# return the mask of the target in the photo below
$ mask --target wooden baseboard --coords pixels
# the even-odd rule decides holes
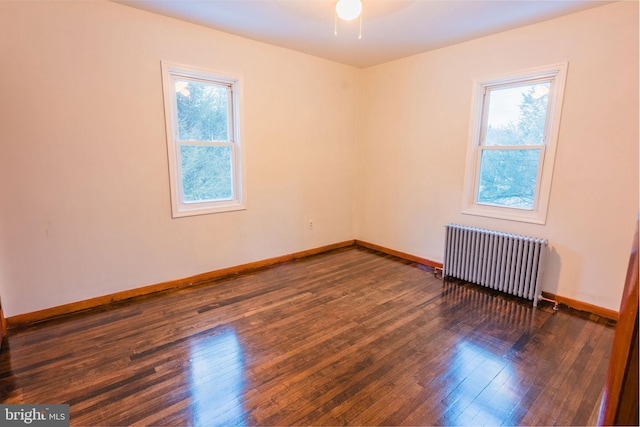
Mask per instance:
[[[106,305],[112,303],[165,291],[183,288],[230,276],[246,273],[285,262],[303,258],[337,249],[355,245],[354,239],[342,242],[328,245],[312,249],[272,258],[200,274],[184,278],[142,287],[75,302],[28,313],[8,317],[6,321],[9,329],[25,327],[37,323],[49,320],[69,314]]]
[[[543,297],[557,301],[560,304],[562,304],[574,309],[594,314],[608,319],[617,321],[618,317],[618,311],[613,310],[583,302],[544,291],[542,293]]]
[[[574,309],[594,314],[612,320],[618,320],[618,312],[616,311],[594,305],[543,291],[542,293],[545,298],[551,299],[556,301],[560,304],[562,304]],[[360,240],[356,240],[354,244],[384,253],[434,268],[442,268],[443,264],[413,255],[387,248]]]
[[[165,291],[183,288],[230,276],[246,273],[278,264],[315,255],[337,249],[355,245],[363,247],[410,261],[433,268],[442,268],[442,263],[437,262],[410,254],[360,240],[350,240],[346,241],[272,258],[200,274],[184,278],[142,287],[49,308],[37,311],[4,318],[0,312],[0,328],[5,324],[5,329],[20,328],[69,314],[102,306],[112,303]],[[618,312],[543,291],[543,296],[575,309],[595,314],[613,320],[617,320]]]
[[[395,250],[374,244],[359,240],[355,240],[355,244],[359,246],[365,247],[376,251],[395,256],[400,258],[414,262],[433,268],[442,268],[442,264],[431,260]]]

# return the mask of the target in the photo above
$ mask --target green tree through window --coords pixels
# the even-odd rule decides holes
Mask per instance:
[[[486,94],[487,100],[486,126],[481,150],[477,197],[478,203],[531,210],[534,206],[541,155],[541,147],[544,143],[544,137],[548,103],[549,82],[536,82],[538,83],[503,88],[489,89]]]
[[[209,142],[226,142],[230,141],[229,128],[229,86],[186,80],[176,80],[176,98],[178,122],[178,137],[180,141]],[[181,144],[180,151],[183,198],[186,203],[205,201],[231,199],[233,195],[232,176],[232,159],[231,146],[214,146]]]

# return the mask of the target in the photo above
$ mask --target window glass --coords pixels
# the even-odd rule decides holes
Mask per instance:
[[[184,202],[187,203],[222,200],[229,200],[233,198],[232,161],[232,151],[230,146],[214,146],[182,145],[180,149],[182,185]]]
[[[550,81],[537,81],[518,84],[502,85],[486,88],[485,120],[483,124],[483,137],[481,141],[479,153],[480,159],[477,188],[476,203],[511,208],[533,210],[535,206],[535,201],[541,150],[518,150],[514,148],[526,146],[540,146],[544,144],[548,105]]]
[[[539,145],[543,143],[548,103],[550,81],[500,88],[492,88],[488,90],[487,126],[483,145],[492,146]]]
[[[177,79],[175,83],[178,125],[178,138],[182,141],[229,141],[229,87],[225,85],[207,83],[183,79]]]
[[[538,170],[540,155],[540,149],[533,149],[529,150],[483,150],[481,155],[477,202],[478,203],[522,209],[534,209],[535,192],[537,185]]]

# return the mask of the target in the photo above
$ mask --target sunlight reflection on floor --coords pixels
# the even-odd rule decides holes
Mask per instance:
[[[463,305],[476,314],[470,317],[469,324],[455,323],[446,327],[455,334],[463,334],[452,350],[447,377],[450,388],[444,388],[441,395],[443,406],[447,408],[439,421],[445,425],[502,425],[507,419],[516,426],[523,412],[518,409],[523,397],[522,383],[518,375],[518,353],[529,340],[535,310],[529,305],[490,291],[445,282],[446,298],[454,303]],[[490,317],[489,327],[480,329],[482,333],[477,332],[479,327],[476,323]],[[468,335],[464,332],[468,327],[475,331]]]
[[[456,347],[455,352],[455,360],[461,362],[453,365],[458,367],[452,375],[461,377],[451,382],[456,385],[445,398],[450,408],[444,415],[447,424],[456,425],[464,424],[491,425],[500,425],[504,420],[517,405],[520,400],[517,390],[516,372],[509,360],[497,355],[490,351],[466,341],[460,341]]]
[[[226,425],[246,425],[243,418],[244,411],[242,399],[244,384],[244,357],[235,330],[226,330],[219,334],[197,341],[192,345],[190,357],[191,365],[191,386],[193,417],[193,424],[199,426]]]

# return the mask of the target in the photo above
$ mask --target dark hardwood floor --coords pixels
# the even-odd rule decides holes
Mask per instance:
[[[563,310],[555,314],[547,304],[533,310],[529,301],[517,300],[466,284],[444,282],[419,265],[358,247],[350,247],[199,286],[124,302],[9,333],[0,354],[0,399],[5,403],[69,403],[72,425],[570,425],[585,425],[591,422],[604,382],[614,329],[606,320]]]

